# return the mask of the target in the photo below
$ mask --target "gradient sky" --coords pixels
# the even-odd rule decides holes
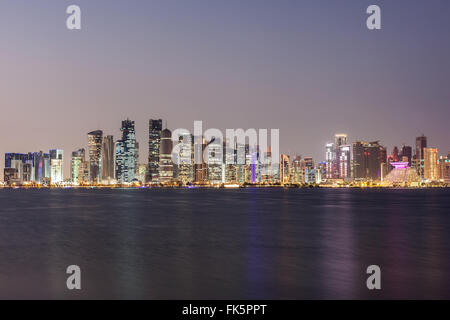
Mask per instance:
[[[203,120],[208,128],[280,128],[281,152],[324,159],[324,146],[336,132],[346,132],[351,140],[379,140],[391,150],[394,145],[413,144],[415,137],[422,133],[428,136],[430,146],[439,147],[441,155],[450,151],[448,128],[450,115],[450,0],[395,1],[359,0],[176,0],[70,0],[1,0],[0,7],[0,101],[2,116],[0,148],[2,169],[4,152],[24,152],[62,148],[65,153],[65,176],[69,175],[70,152],[87,145],[87,132],[98,129],[119,139],[121,119],[135,119],[142,163],[147,161],[148,118],[164,118],[171,129],[182,127],[192,129],[194,120]],[[372,3],[382,7],[382,31],[370,31],[365,27],[366,9]],[[82,8],[82,31],[66,30],[66,6],[76,4]]]

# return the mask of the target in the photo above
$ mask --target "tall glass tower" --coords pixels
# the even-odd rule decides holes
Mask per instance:
[[[102,153],[103,157],[102,158],[102,180],[109,183],[112,180],[114,180],[115,173],[114,166],[114,155],[115,149],[113,137],[112,135],[109,135],[103,138]]]
[[[102,153],[103,133],[100,129],[89,133],[88,134],[89,159],[90,183],[94,184],[98,184],[101,182],[102,166]]]
[[[62,183],[64,179],[63,178],[63,150],[55,149],[51,150],[50,151],[50,160],[51,172],[50,170],[51,178],[51,183],[54,184]]]
[[[122,122],[121,133],[122,131],[122,139],[116,142],[116,178],[119,183],[131,183],[135,179],[136,169],[137,146],[136,142],[135,129],[135,122],[128,119]]]
[[[162,127],[162,119],[155,120],[151,119],[149,121],[149,146],[148,163],[147,182],[152,182],[159,183],[159,174],[160,152],[161,137]]]

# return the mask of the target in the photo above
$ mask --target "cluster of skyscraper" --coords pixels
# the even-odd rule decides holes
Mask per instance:
[[[412,146],[404,145],[401,150],[394,146],[392,153],[388,155],[386,148],[380,145],[379,141],[365,142],[367,141],[356,141],[351,145],[347,143],[347,135],[343,134],[335,134],[335,143],[330,143],[326,145],[326,156],[325,177],[330,180],[337,179],[341,179],[345,181],[351,181],[355,180],[364,181],[384,181],[388,177],[390,172],[394,169],[402,168],[405,175],[408,168],[414,169],[417,175],[416,182],[450,181],[450,155],[438,157],[438,148],[427,148],[427,138],[423,135],[416,138],[416,146],[414,155]]]
[[[51,181],[55,184],[59,184],[63,182],[63,150],[54,149],[49,151],[49,153],[37,152],[23,154],[19,153],[6,153],[5,156],[4,181],[8,184],[15,184],[20,185],[28,183],[43,184],[50,184]]]
[[[315,164],[312,157],[291,156],[281,153],[278,166],[273,166],[274,161],[270,147],[263,151],[258,147],[254,150],[247,144],[231,143],[215,138],[208,141],[204,138],[197,140],[188,132],[177,134],[177,140],[173,142],[171,130],[163,127],[161,119],[149,121],[148,160],[146,164],[139,164],[139,145],[136,140],[135,123],[128,119],[121,122],[121,139],[115,141],[112,135],[104,136],[103,131],[98,130],[87,133],[88,153],[82,148],[72,152],[70,164],[70,181],[63,181],[63,150],[53,149],[49,153],[37,152],[24,154],[14,153],[5,153],[4,182],[9,185],[61,185],[65,184],[80,185],[104,185],[137,183],[156,185],[176,184],[181,185],[197,184],[201,185],[238,184],[325,184],[348,183],[356,181],[391,182],[436,181],[450,182],[450,154],[446,157],[438,157],[438,149],[427,147],[427,138],[424,136],[416,137],[415,154],[411,146],[403,146],[400,151],[396,146],[390,155],[378,141],[356,141],[349,145],[346,134],[336,134],[333,143],[326,144],[325,161]],[[174,142],[179,146],[174,149]]]

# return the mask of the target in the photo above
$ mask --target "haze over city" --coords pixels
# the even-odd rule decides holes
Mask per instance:
[[[450,115],[448,81],[450,71],[449,2],[433,0],[426,8],[418,1],[377,1],[382,9],[383,29],[378,31],[367,31],[365,8],[374,1],[320,1],[199,1],[76,1],[83,13],[83,29],[76,33],[65,29],[65,8],[74,1],[43,1],[29,9],[29,0],[8,1],[0,3],[1,66],[0,85],[3,89],[0,98],[4,120],[1,128],[0,154],[7,152],[30,152],[55,148],[64,149],[65,176],[69,176],[71,151],[87,146],[87,132],[99,129],[119,140],[121,121],[128,118],[136,121],[136,131],[143,163],[147,157],[148,119],[162,118],[170,128],[192,128],[194,120],[203,120],[207,127],[226,128],[280,128],[280,152],[314,157],[318,162],[325,159],[325,144],[338,132],[346,132],[350,140],[379,140],[391,151],[393,146],[414,145],[414,139],[422,133],[427,134],[429,146],[437,147],[445,156],[450,150],[447,128]]]

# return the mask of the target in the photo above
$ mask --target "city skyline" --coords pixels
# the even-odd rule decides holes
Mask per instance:
[[[280,128],[281,153],[300,154],[318,159],[323,159],[323,147],[336,132],[346,132],[353,140],[379,140],[390,150],[395,146],[414,145],[414,138],[423,133],[429,137],[429,145],[438,147],[444,156],[450,147],[445,130],[449,116],[450,94],[446,85],[449,73],[450,40],[445,32],[450,26],[447,14],[450,4],[444,1],[433,0],[426,7],[417,1],[399,1],[381,4],[383,15],[383,30],[371,33],[365,26],[365,10],[371,2],[362,1],[310,3],[302,2],[246,2],[230,1],[226,3],[143,1],[135,1],[133,7],[119,1],[76,1],[83,9],[83,29],[76,33],[67,33],[63,14],[69,1],[47,1],[27,11],[27,1],[3,1],[0,7],[5,16],[0,21],[0,34],[4,40],[0,55],[5,67],[0,84],[5,89],[0,101],[9,118],[0,128],[3,138],[0,147],[0,153],[48,150],[56,148],[64,150],[65,178],[69,176],[70,153],[79,148],[87,148],[85,133],[98,129],[117,138],[120,134],[120,122],[127,117],[136,121],[136,138],[143,144],[148,136],[148,119],[168,119],[168,128],[184,127],[196,120],[203,120],[208,127],[225,128]],[[141,145],[140,159],[147,158],[148,150]]]
[[[390,153],[388,148],[378,140],[353,140],[345,133],[335,133],[334,142],[324,145],[324,158],[315,159],[298,152],[291,154],[279,153],[278,148],[280,141],[271,140],[269,145],[263,141],[252,141],[247,133],[233,133],[229,141],[229,136],[218,138],[222,133],[216,129],[198,132],[202,127],[201,121],[195,125],[199,125],[193,134],[185,129],[176,129],[177,135],[172,138],[172,131],[166,126],[162,127],[162,119],[148,121],[148,144],[144,144],[152,156],[141,162],[139,143],[136,138],[135,121],[128,119],[121,121],[121,137],[115,140],[113,135],[106,134],[101,130],[87,132],[87,158],[85,148],[81,147],[71,153],[70,164],[70,176],[64,177],[64,150],[52,149],[47,153],[42,151],[22,153],[12,152],[5,153],[4,162],[5,166],[3,180],[7,184],[36,183],[46,185],[60,185],[69,181],[77,185],[103,185],[128,184],[136,182],[144,184],[210,184],[214,185],[232,183],[247,184],[316,184],[337,185],[355,182],[388,181],[393,185],[407,183],[417,187],[420,181],[449,183],[450,179],[450,152],[439,157],[439,148],[428,144],[428,138],[424,135],[415,138],[414,153],[413,147],[405,144],[399,149],[396,145]],[[197,152],[204,154],[199,159]],[[245,135],[251,140],[245,142]],[[181,144],[175,149],[177,142]]]

